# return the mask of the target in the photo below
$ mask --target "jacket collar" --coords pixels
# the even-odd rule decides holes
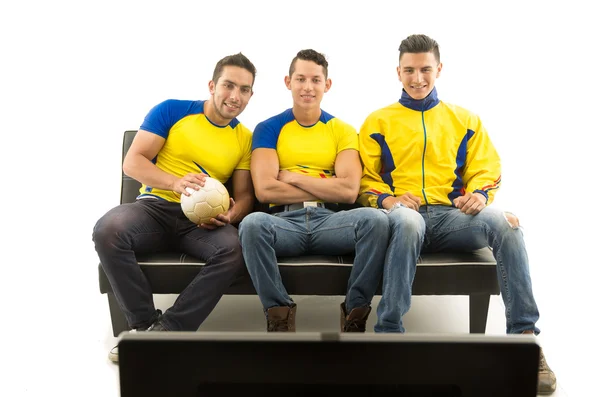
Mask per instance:
[[[439,101],[436,88],[434,88],[428,96],[420,100],[416,100],[409,96],[403,88],[401,97],[399,103],[408,108],[417,111],[425,111],[430,109],[437,105]]]

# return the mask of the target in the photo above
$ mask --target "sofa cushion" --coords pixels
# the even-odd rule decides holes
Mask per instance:
[[[484,248],[470,253],[426,253],[419,258],[412,295],[458,295],[489,294],[491,290],[499,293],[495,275],[496,271],[496,264],[490,249]],[[335,256],[307,255],[303,256],[278,258],[282,279],[290,295],[345,295],[352,264],[352,256]],[[191,256],[178,253],[161,253],[149,255],[138,255],[137,259],[155,293],[180,293],[203,267],[204,263]],[[256,294],[249,276],[245,274],[230,287],[227,294]],[[100,265],[100,287],[102,294],[110,290],[110,285]],[[380,288],[376,294],[381,294]]]

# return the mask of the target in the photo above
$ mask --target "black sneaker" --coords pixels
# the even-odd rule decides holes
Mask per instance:
[[[133,329],[129,331],[130,333],[135,332],[158,331],[167,331],[160,322],[162,316],[162,312],[160,310],[156,310],[156,314],[153,318],[152,324],[147,328],[143,328]],[[118,364],[119,360],[118,355],[118,344],[110,350],[108,355],[108,359],[113,363]]]
[[[118,343],[117,345],[113,347],[110,351],[108,355],[109,360],[117,365],[119,361],[118,350]],[[133,329],[128,331],[129,333],[140,332],[146,331],[144,330]]]
[[[152,324],[147,330],[147,331],[151,332],[155,332],[168,331],[158,319],[157,321]]]

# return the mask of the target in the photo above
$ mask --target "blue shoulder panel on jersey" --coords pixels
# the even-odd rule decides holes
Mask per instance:
[[[194,114],[203,114],[203,109],[204,101],[195,101],[170,99],[160,103],[150,110],[139,129],[154,133],[166,139],[170,130],[173,125],[186,116]]]
[[[327,124],[327,122],[335,118],[336,117],[322,110],[321,111],[320,121],[324,124]]]
[[[272,117],[258,124],[255,129],[252,138],[252,150],[259,148],[267,148],[276,149],[279,135],[284,126],[295,119],[291,108],[280,114]]]

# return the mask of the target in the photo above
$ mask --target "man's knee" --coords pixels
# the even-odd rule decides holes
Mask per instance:
[[[397,208],[390,212],[388,216],[390,226],[393,231],[399,230],[406,231],[420,232],[424,232],[426,226],[423,218],[420,213],[409,208],[401,207],[402,208]]]
[[[355,213],[360,214],[360,221],[370,229],[375,231],[379,233],[387,233],[389,227],[389,222],[385,213],[379,210],[372,208],[360,208],[352,210],[357,212]]]
[[[120,236],[122,236],[132,230],[133,225],[140,223],[145,218],[145,214],[136,204],[128,203],[116,206],[103,215],[96,223],[93,230],[92,238],[96,245],[104,243],[110,243],[114,241]]]
[[[477,215],[481,221],[483,221],[489,226],[493,228],[499,228],[508,227],[512,229],[517,229],[520,227],[520,223],[518,217],[511,212],[503,211],[499,209],[488,207],[486,207]]]
[[[119,232],[124,231],[127,225],[123,222],[121,217],[115,216],[109,212],[99,219],[93,228],[92,239],[96,245],[100,245],[105,244],[109,241],[117,236]]]
[[[227,229],[221,231],[220,235],[218,237],[218,242],[213,247],[213,251],[207,253],[208,258],[216,257],[221,258],[227,258],[227,262],[233,263],[236,262],[243,262],[243,257],[241,243],[237,231],[234,227],[226,226]]]
[[[251,234],[257,232],[266,225],[270,223],[272,215],[262,212],[256,212],[249,214],[243,219],[239,225],[239,234],[241,238],[245,234]]]
[[[504,216],[507,221],[512,228],[518,228],[520,225],[519,219],[513,214],[509,212],[503,212]]]

